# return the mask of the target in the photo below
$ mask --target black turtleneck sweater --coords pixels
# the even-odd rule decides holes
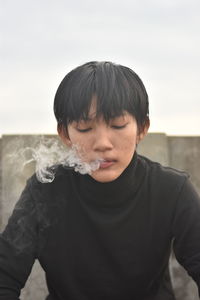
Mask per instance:
[[[186,174],[166,167],[135,154],[133,159],[125,171],[114,181],[107,183],[99,183],[87,175],[82,175],[70,170],[59,168],[55,180],[51,183],[39,183],[34,175],[29,181],[18,202],[6,228],[0,238],[0,300],[14,300],[19,299],[20,290],[24,285],[30,272],[35,259],[37,258],[45,272],[51,300],[129,300],[170,300],[174,299],[168,272],[168,262],[172,243],[177,258],[196,282],[200,290],[200,199],[191,184]]]

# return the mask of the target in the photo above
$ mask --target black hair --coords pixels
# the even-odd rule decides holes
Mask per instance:
[[[96,117],[103,116],[106,122],[113,118],[121,115],[126,111],[135,117],[139,129],[142,130],[149,121],[149,105],[148,96],[144,85],[142,81],[134,71],[127,67],[107,61],[103,62],[92,61],[84,64],[74,69],[66,75],[60,84],[57,90],[54,101],[54,111],[58,124],[58,128],[66,128],[73,121],[87,120],[91,102],[95,95],[97,108],[96,109]]]

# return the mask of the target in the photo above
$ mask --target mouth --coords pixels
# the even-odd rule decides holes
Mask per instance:
[[[115,160],[108,159],[104,159],[100,161],[100,169],[105,169],[110,167],[117,161]]]

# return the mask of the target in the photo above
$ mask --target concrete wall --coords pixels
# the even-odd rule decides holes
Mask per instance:
[[[180,137],[169,137],[168,140],[170,159],[169,161],[171,166],[175,167],[175,168],[187,171],[191,176],[191,179],[193,183],[199,194],[200,194],[200,137],[186,137],[188,138]]]
[[[33,172],[35,167],[33,163],[28,163],[23,166],[23,163],[30,160],[32,154],[30,150],[29,152],[29,147],[34,148],[36,147],[41,137],[32,135],[28,136],[24,135],[20,135],[16,136],[9,135],[7,136],[3,136],[1,140],[1,155],[0,164],[2,165],[1,190],[2,197],[0,202],[1,208],[1,212],[0,216],[2,229],[4,228],[16,202],[18,199],[22,190],[25,185],[27,177],[30,177]],[[47,294],[47,290],[46,286],[44,273],[39,264],[36,260],[30,276],[23,291],[20,299],[25,300],[44,300]],[[27,150],[24,152],[20,152],[24,149]]]
[[[2,139],[0,139],[0,230],[2,226],[2,212],[3,214],[2,205]]]
[[[32,150],[36,148],[42,137],[37,135],[4,135],[0,141],[0,191],[1,195],[0,202],[0,228],[3,229],[24,186],[27,178],[34,172],[35,166],[31,159],[33,153]],[[169,165],[176,168],[189,172],[193,183],[200,194],[200,176],[199,172],[200,166],[200,137],[173,137],[162,134],[158,134],[150,133],[140,144],[138,148],[138,153],[142,154],[165,165]],[[172,253],[170,261],[170,267],[177,300],[196,300],[198,299],[196,286],[183,269],[177,262]],[[44,300],[47,293],[45,281],[44,273],[36,261],[29,279],[22,293],[21,300]],[[56,136],[44,136],[48,139],[58,140]]]
[[[164,165],[170,166],[177,169],[185,171],[189,173],[193,184],[200,195],[200,172],[199,174],[200,166],[200,137],[185,137],[167,136],[164,134],[153,134],[148,134],[146,138],[141,142],[138,148],[138,152],[146,156],[155,161],[157,161]],[[197,300],[199,299],[196,285],[187,274],[185,270],[181,267],[175,258],[173,251],[170,260],[170,267],[172,282],[177,300]]]

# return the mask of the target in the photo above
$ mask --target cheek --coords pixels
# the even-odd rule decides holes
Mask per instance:
[[[129,135],[125,138],[120,140],[120,149],[123,151],[127,152],[131,152],[135,150],[137,142],[137,136],[136,134],[134,135]]]
[[[86,140],[85,138],[81,138],[75,139],[75,137],[72,141],[72,145],[75,146],[78,154],[83,160],[87,159],[91,152],[92,146],[91,147],[91,143],[88,139]]]
[[[87,151],[92,148],[91,147],[92,144],[90,139],[85,137],[80,137],[82,138],[77,139],[77,145],[79,145],[80,149],[85,150],[83,151]]]
[[[71,127],[68,131],[69,135],[69,139],[71,143],[71,145],[77,146],[77,147],[81,149],[82,148],[84,148],[86,143],[85,144],[85,139],[83,135],[82,135],[73,128],[71,130]]]
[[[133,155],[136,149],[136,143],[128,143],[121,148],[121,152],[123,153],[124,159],[125,160],[129,160]]]

